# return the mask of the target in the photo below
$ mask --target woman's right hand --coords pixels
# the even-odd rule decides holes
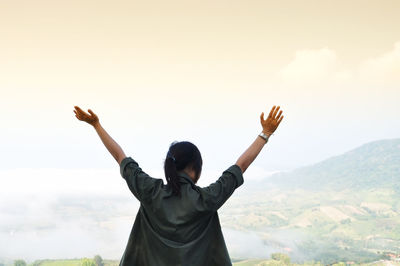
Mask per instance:
[[[90,109],[88,109],[88,111],[90,114],[87,113],[77,106],[74,106],[75,110],[74,111],[76,117],[80,120],[86,122],[91,125],[94,126],[99,123],[99,119],[97,115]]]
[[[262,130],[265,134],[269,136],[269,135],[273,134],[275,130],[276,130],[283,118],[283,116],[281,116],[282,112],[282,109],[279,113],[277,117],[276,115],[277,113],[280,107],[280,106],[277,107],[274,105],[271,110],[267,118],[267,119],[264,120],[264,112],[261,113],[260,119],[263,130]]]

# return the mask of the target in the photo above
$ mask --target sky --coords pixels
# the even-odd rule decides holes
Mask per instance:
[[[0,209],[4,214],[14,203],[32,213],[59,200],[57,191],[72,195],[78,191],[96,194],[96,186],[90,186],[91,171],[97,174],[113,196],[129,192],[120,178],[118,165],[102,144],[93,128],[75,118],[73,108],[76,104],[85,110],[90,108],[99,116],[101,124],[120,145],[127,155],[137,160],[143,170],[158,178],[163,178],[163,161],[171,142],[185,140],[193,142],[202,152],[204,171],[199,185],[206,185],[212,182],[242,154],[262,130],[259,118],[261,112],[268,114],[273,105],[280,106],[284,116],[280,125],[244,176],[250,181],[266,176],[273,171],[290,170],[338,155],[371,141],[399,137],[400,91],[400,5],[399,1],[159,1],[38,1],[1,0],[0,5],[0,183],[4,193],[0,195]],[[9,227],[19,216],[9,214],[9,220],[3,220],[1,227],[3,234],[17,236],[19,230]],[[53,197],[36,199],[44,204],[26,206],[18,201],[28,199],[32,195],[52,193]],[[53,218],[55,210],[48,207],[46,213]],[[36,228],[26,221],[20,228]],[[21,179],[28,190],[20,189]],[[124,230],[130,232],[130,220]]]

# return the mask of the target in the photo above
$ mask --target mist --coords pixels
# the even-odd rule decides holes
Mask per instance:
[[[0,171],[0,258],[11,260],[21,258],[27,261],[33,261],[39,259],[51,259],[91,257],[99,253],[103,258],[114,259],[120,259],[124,250],[139,207],[139,202],[129,190],[124,179],[120,175],[118,169],[38,169],[22,168]],[[227,228],[223,228],[229,250],[238,257],[247,256],[264,257],[275,250],[264,245],[261,238],[254,234],[248,234]],[[204,186],[217,180],[222,171],[204,171],[197,185]],[[259,180],[264,176],[273,174],[255,166],[246,177],[246,183]],[[149,170],[155,178],[162,178],[162,172],[158,170]]]

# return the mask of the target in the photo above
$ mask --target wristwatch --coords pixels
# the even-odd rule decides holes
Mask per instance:
[[[267,143],[270,135],[268,136],[263,132],[262,132],[257,136],[259,136],[265,140]]]

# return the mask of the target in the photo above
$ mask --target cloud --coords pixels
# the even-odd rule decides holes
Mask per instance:
[[[373,82],[385,83],[400,82],[400,41],[395,43],[394,48],[390,51],[385,53],[380,56],[373,58],[368,59],[361,63],[358,70],[359,78],[367,80]]]
[[[316,49],[300,50],[295,53],[294,59],[285,66],[277,73],[279,78],[286,83],[298,85],[305,85],[322,84],[326,85],[334,83],[342,83],[351,84],[355,83],[362,84],[378,83],[397,84],[400,82],[400,41],[395,43],[393,49],[376,57],[368,58],[362,61],[357,65],[351,69],[345,67],[339,59],[335,50],[326,47],[321,49]]]
[[[348,78],[350,74],[347,70],[343,69],[334,50],[327,48],[321,48],[323,49],[311,50],[301,50],[296,52],[293,60],[278,72],[278,76],[285,82],[297,84],[317,84],[321,82],[336,80],[343,80]]]

